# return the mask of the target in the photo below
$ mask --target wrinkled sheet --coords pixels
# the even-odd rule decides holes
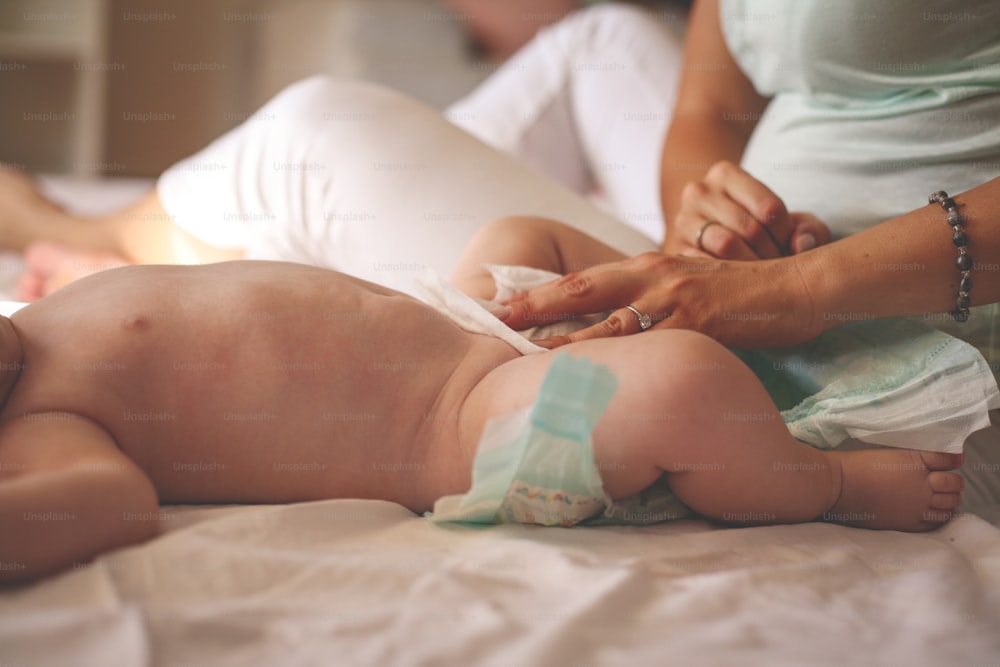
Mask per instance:
[[[927,535],[869,531],[824,524],[720,530],[700,521],[682,521],[647,527],[551,528],[511,525],[484,528],[433,524],[392,502],[335,500],[286,506],[164,509],[166,533],[152,542],[115,553],[23,590],[0,594],[0,663],[7,665],[242,665],[483,665],[792,665],[813,664],[922,665],[993,664],[1000,652],[1000,530],[968,514]]]

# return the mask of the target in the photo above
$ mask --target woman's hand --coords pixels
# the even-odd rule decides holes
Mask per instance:
[[[586,339],[630,335],[641,332],[640,317],[625,306],[633,306],[641,315],[650,315],[652,329],[689,329],[701,332],[731,347],[754,348],[794,345],[810,340],[821,333],[824,327],[797,258],[752,262],[733,262],[667,255],[651,252],[617,262],[592,267],[569,275],[520,295],[508,302],[509,312],[498,314],[508,326],[520,329],[584,314],[611,311],[610,316],[598,324],[567,335],[535,342],[550,348]]]
[[[781,199],[762,183],[731,162],[721,161],[712,166],[702,180],[689,182],[682,192],[680,209],[668,229],[664,245],[664,251],[670,254],[740,260],[770,259],[802,252],[829,242],[831,238],[829,227],[809,213],[789,213]]]

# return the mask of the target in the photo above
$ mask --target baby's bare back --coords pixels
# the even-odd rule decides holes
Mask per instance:
[[[24,347],[24,366],[2,418],[57,419],[62,412],[86,416],[107,429],[122,450],[150,476],[163,502],[279,502],[338,497],[383,498],[421,510],[442,494],[467,490],[472,443],[459,442],[459,412],[464,398],[491,368],[518,355],[503,342],[464,332],[430,308],[402,294],[331,271],[292,264],[265,262],[235,262],[198,267],[127,267],[78,281],[11,318]]]

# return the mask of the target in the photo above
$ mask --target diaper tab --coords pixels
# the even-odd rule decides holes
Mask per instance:
[[[609,404],[617,389],[617,379],[606,366],[595,364],[584,358],[574,359],[567,354],[561,354],[555,357],[539,390],[531,414],[531,422],[534,427],[552,434],[578,442],[587,442],[597,423]]]

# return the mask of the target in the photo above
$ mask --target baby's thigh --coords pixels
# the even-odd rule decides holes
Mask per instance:
[[[615,498],[631,495],[647,487],[662,474],[665,457],[682,465],[698,458],[697,446],[705,434],[706,426],[719,421],[720,409],[730,409],[741,400],[737,393],[745,388],[749,371],[738,359],[717,343],[702,335],[685,331],[653,331],[623,338],[590,340],[569,345],[551,353],[522,357],[499,367],[480,386],[489,397],[484,413],[487,419],[531,406],[555,354],[567,354],[607,366],[619,381],[616,392],[593,434],[595,460],[608,493]]]

